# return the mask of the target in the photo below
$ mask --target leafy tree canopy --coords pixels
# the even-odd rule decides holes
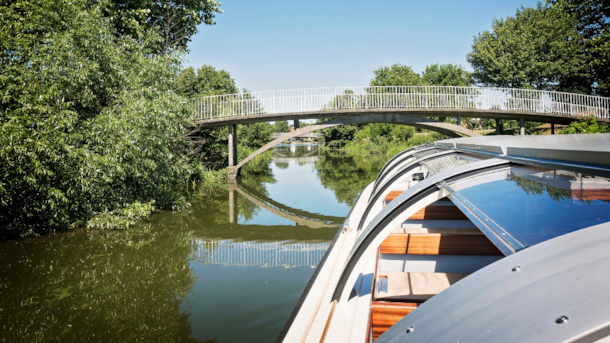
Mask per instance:
[[[110,19],[104,16],[99,6],[87,6],[86,0],[32,0],[16,1],[0,7],[0,81],[2,92],[0,110],[0,238],[37,234],[84,225],[93,217],[113,213],[141,216],[143,209],[179,207],[183,200],[180,189],[192,174],[193,170],[186,156],[190,146],[180,136],[189,131],[191,113],[181,97],[171,90],[181,62],[178,56],[171,54],[156,56],[150,54],[147,46],[161,40],[155,32],[138,31],[138,40],[125,35],[117,36]]]
[[[526,88],[590,93],[592,84],[581,61],[580,49],[576,43],[578,34],[576,27],[577,23],[573,16],[566,15],[556,7],[539,3],[536,8],[520,8],[515,16],[493,21],[492,31],[485,31],[475,36],[471,51],[466,58],[474,69],[474,78],[478,84],[501,87]]]
[[[274,132],[276,133],[289,132],[290,130],[289,126],[287,121],[276,121],[274,124]]]
[[[238,125],[238,144],[249,148],[250,149],[258,149],[268,143],[272,140],[273,126],[268,123],[254,123],[250,124]]]
[[[155,1],[139,0],[90,0],[90,3],[96,3],[100,5],[102,12],[116,28],[116,34],[128,36],[139,39],[144,31],[150,30],[158,34],[162,38],[149,45],[155,53],[166,53],[172,50],[180,50],[185,51],[193,35],[199,31],[197,27],[201,24],[214,25],[215,13],[223,13],[219,8],[221,3],[214,0],[159,0]]]
[[[406,86],[423,85],[424,83],[420,75],[412,70],[411,67],[399,64],[395,64],[389,67],[381,67],[373,72],[375,77],[370,82],[370,86]]]
[[[587,72],[590,73],[596,93],[605,96],[610,96],[610,2],[606,0],[553,0],[552,2],[560,11],[573,17],[576,20],[570,24],[574,25],[578,33],[578,37],[572,41],[579,46],[582,60]]]
[[[204,65],[196,70],[192,67],[188,67],[181,72],[176,79],[174,89],[181,94],[188,98],[192,98],[208,96],[239,93],[239,89],[235,86],[235,80],[231,78],[230,73],[224,70],[218,70],[209,65]]]
[[[569,134],[592,133],[606,133],[610,132],[610,129],[607,124],[598,124],[593,114],[587,120],[579,121],[575,121],[571,123],[568,127],[561,131],[561,134]]]
[[[424,83],[428,85],[447,86],[470,86],[472,83],[472,75],[461,66],[450,64],[433,64],[426,67],[425,71],[422,74],[422,79]]]

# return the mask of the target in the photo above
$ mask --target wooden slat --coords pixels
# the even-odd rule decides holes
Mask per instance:
[[[430,255],[503,255],[486,236],[478,235],[431,234],[430,234],[390,234],[379,247],[382,254],[407,254]]]
[[[417,212],[408,219],[413,220],[436,219],[468,219],[456,206],[427,206]]]
[[[371,317],[373,338],[375,340],[393,325],[415,309],[417,308],[417,303],[397,303],[373,302],[372,305]]]
[[[442,228],[406,228],[401,230],[404,232],[397,231],[399,230],[394,230],[393,233],[398,233],[417,234],[415,233],[424,234],[430,234],[434,233],[441,234],[470,235],[484,235],[478,228],[469,228],[465,229],[461,228],[460,229]]]
[[[390,191],[390,192],[384,199],[386,203],[387,203],[393,200],[397,197],[402,193],[405,191]]]

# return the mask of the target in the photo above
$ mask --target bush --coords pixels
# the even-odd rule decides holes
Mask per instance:
[[[161,56],[153,55],[146,47],[160,38],[153,34],[142,34],[140,40],[115,35],[112,26],[96,7],[87,7],[87,0],[36,0],[14,2],[0,8],[0,42],[2,99],[0,114],[0,238],[35,235],[89,224],[96,227],[116,227],[121,222],[128,224],[156,208],[170,208],[184,201],[180,189],[195,170],[186,157],[190,146],[180,137],[189,130],[191,114],[183,98],[175,94],[171,89],[180,65],[179,56],[170,54]],[[107,212],[106,221],[89,219]]]
[[[590,115],[588,119],[580,121],[575,121],[571,123],[568,127],[561,131],[561,134],[568,134],[591,133],[606,133],[610,132],[609,127],[605,124],[598,124],[594,116]]]

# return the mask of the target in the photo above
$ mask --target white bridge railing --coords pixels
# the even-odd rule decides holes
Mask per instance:
[[[294,243],[277,241],[273,242],[234,242],[230,240],[216,240],[194,239],[193,241],[195,248],[193,255],[195,260],[211,265],[252,266],[273,267],[282,266],[286,267],[307,266],[316,267],[324,255],[330,244],[329,242],[319,243]]]
[[[190,100],[196,112],[196,119],[211,119],[240,116],[308,112],[316,112],[332,110],[401,109],[488,110],[555,114],[580,117],[592,115],[601,119],[610,119],[610,98],[586,95],[548,91],[483,87],[425,86],[386,86],[384,87],[349,87],[302,89],[254,92],[204,97]]]

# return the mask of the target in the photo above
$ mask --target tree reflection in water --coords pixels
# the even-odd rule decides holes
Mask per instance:
[[[285,269],[246,267],[231,266],[201,269],[201,265],[207,266],[205,257],[194,254],[206,241],[205,252],[212,253],[222,240],[226,249],[238,247],[243,241],[252,250],[267,248],[276,245],[283,251],[313,244],[318,247],[332,240],[343,218],[332,213],[318,214],[280,204],[270,197],[266,186],[278,182],[273,173],[272,153],[272,151],[246,164],[239,185],[249,194],[284,213],[318,221],[327,225],[316,229],[292,223],[285,225],[269,223],[250,225],[231,223],[229,216],[229,188],[211,189],[199,186],[190,189],[189,202],[192,206],[178,212],[167,211],[155,214],[147,223],[122,231],[94,231],[78,230],[71,233],[17,242],[0,242],[0,342],[72,342],[89,341],[112,342],[214,342],[213,337],[252,337],[253,332],[247,329],[250,322],[263,320],[256,333],[262,341],[272,340],[276,336],[313,272],[310,266]],[[318,156],[315,162],[297,162],[309,163],[324,187],[333,191],[338,201],[351,205],[366,184],[373,180],[387,158],[351,156],[335,151],[296,147],[295,154],[301,157]],[[237,280],[248,276],[251,289],[258,296],[250,298],[246,293],[239,305],[239,309],[250,308],[236,317],[230,306],[218,307],[220,303],[231,305],[236,293],[223,292],[230,280],[228,275],[236,275]],[[262,209],[242,195],[234,192],[235,213],[244,221],[253,218]],[[276,288],[266,290],[267,284],[258,275],[265,275]],[[208,293],[212,287],[219,292],[212,300]],[[291,153],[289,146],[278,153]],[[260,314],[262,309],[268,309],[263,318]]]
[[[0,251],[3,269],[0,278],[0,304],[2,321],[1,340],[13,342],[79,342],[84,341],[127,342],[145,341],[186,342],[200,342],[192,338],[188,313],[181,310],[181,299],[191,290],[195,277],[189,266],[192,251],[190,230],[181,225],[175,225],[169,220],[153,229],[150,224],[124,231],[102,232],[92,235],[79,231],[57,237],[49,237],[15,243],[11,242],[2,243]]]
[[[353,206],[360,193],[368,184],[374,180],[381,169],[389,159],[385,156],[371,155],[366,156],[346,154],[345,152],[334,150],[322,150],[319,159],[315,162],[316,172],[321,182],[324,187],[333,191],[338,201],[348,205]]]

